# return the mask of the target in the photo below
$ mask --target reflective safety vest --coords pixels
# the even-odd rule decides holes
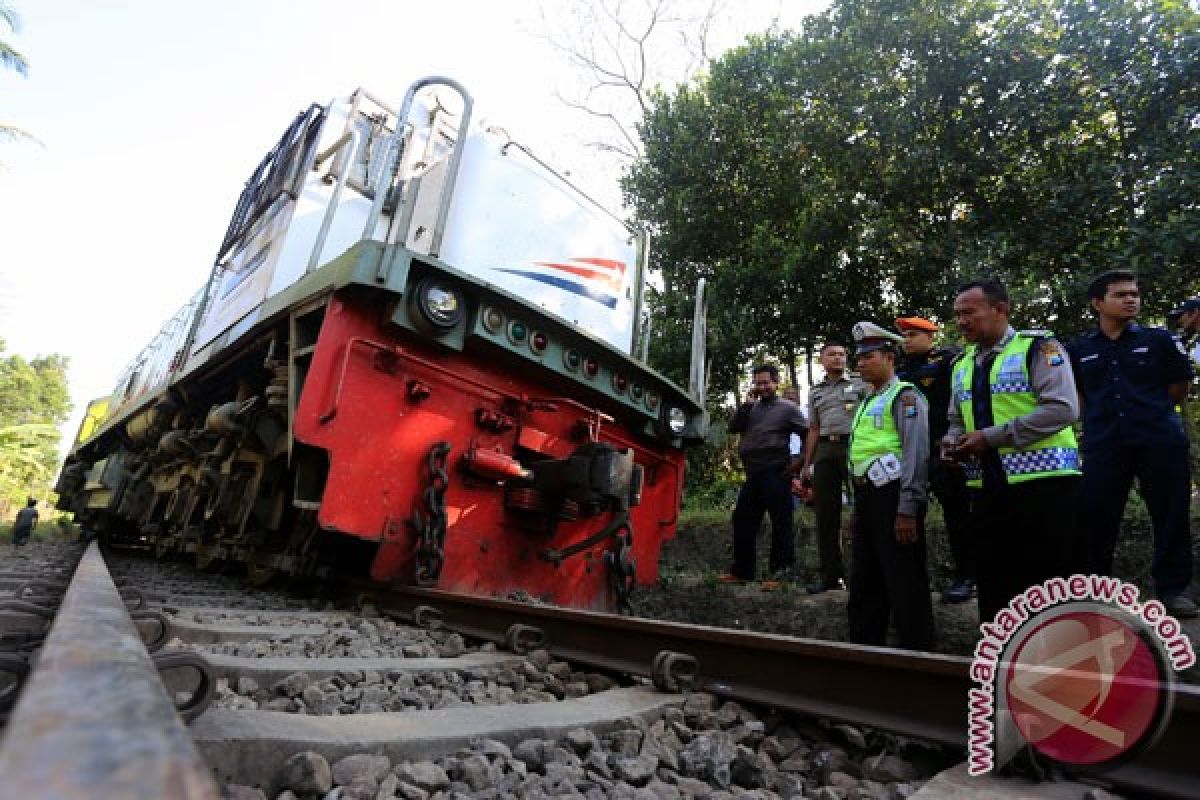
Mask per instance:
[[[876,459],[890,452],[899,459],[902,454],[902,442],[899,431],[896,426],[893,411],[893,403],[897,395],[904,389],[915,388],[913,384],[897,380],[886,392],[870,396],[859,405],[854,418],[848,452],[849,467],[853,475],[862,477]]]
[[[1018,332],[995,358],[989,374],[989,383],[993,424],[999,426],[1033,411],[1037,405],[1029,371],[1029,350],[1037,338]],[[1072,428],[1068,425],[1058,432],[1021,448],[1001,447],[998,452],[1008,484],[1054,476],[1081,474],[1078,444]],[[970,345],[955,364],[952,373],[952,391],[968,433],[977,430],[972,401],[976,346]],[[982,470],[977,461],[965,466],[969,487],[982,488]]]

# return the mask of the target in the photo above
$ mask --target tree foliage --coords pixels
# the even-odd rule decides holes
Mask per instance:
[[[65,422],[71,411],[66,378],[67,358],[58,354],[27,360],[18,355],[4,355],[4,342],[0,339],[0,511],[21,504],[27,494],[45,494],[57,463],[58,427]]]
[[[715,395],[734,390],[747,357],[764,347],[783,359],[827,337],[844,338],[856,319],[889,320],[900,311],[947,319],[952,287],[965,278],[986,273],[1006,279],[1016,298],[1016,322],[1069,334],[1088,324],[1083,290],[1090,276],[1109,268],[1131,267],[1141,274],[1149,312],[1160,313],[1196,284],[1200,249],[1200,213],[1194,192],[1200,170],[1200,28],[1195,10],[1174,0],[841,0],[794,32],[756,36],[716,61],[702,78],[672,91],[655,93],[639,129],[645,151],[623,180],[627,201],[656,238],[651,253],[664,285],[649,298],[658,323],[652,352],[676,372],[686,361],[686,328],[695,280],[704,276],[713,290],[709,324]]]
[[[23,54],[3,38],[0,38],[0,70],[10,70],[24,76],[28,74],[28,61]],[[15,10],[6,3],[0,0],[0,35],[6,31],[17,34],[20,28],[20,19]],[[17,127],[0,123],[0,140],[10,139],[33,139],[29,134]]]

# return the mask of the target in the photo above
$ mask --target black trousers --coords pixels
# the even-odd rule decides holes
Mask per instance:
[[[930,461],[929,470],[929,487],[942,509],[947,539],[953,560],[955,581],[974,579],[976,575],[976,537],[970,527],[970,500],[964,471],[946,462],[935,452]]]
[[[1057,576],[1068,576],[1086,571],[1089,560],[1086,545],[1077,535],[1077,499],[1081,480],[1079,476],[1055,476],[1012,484],[985,482],[984,488],[976,494],[973,512],[979,542],[977,580],[980,622],[989,622],[1016,595],[1033,585]]]
[[[743,580],[754,580],[756,569],[756,540],[764,512],[770,515],[772,526],[772,539],[769,565],[772,572],[792,568],[795,559],[792,514],[791,482],[783,467],[749,473],[739,493],[733,515],[734,561],[732,573]]]
[[[899,499],[899,480],[882,487],[867,484],[855,488],[855,510],[848,608],[850,640],[855,643],[880,646],[886,645],[889,616],[894,624],[900,647],[916,650],[931,650],[936,639],[926,560],[926,547],[923,509],[917,519],[917,540],[904,545],[897,541],[894,527]]]
[[[848,476],[847,451],[847,441],[837,442],[822,441],[818,443],[813,465],[813,486],[816,511],[817,540],[820,563],[820,574],[826,585],[830,586],[844,577],[845,573],[841,547],[841,522],[843,486]]]
[[[1190,490],[1189,448],[1186,441],[1151,447],[1120,447],[1102,451],[1088,450],[1084,462],[1083,488],[1081,495],[1084,532],[1091,552],[1091,569],[1099,574],[1112,575],[1113,557],[1128,495],[1135,477],[1152,520],[1153,532],[1153,553],[1151,571],[1156,593],[1161,597],[1172,597],[1185,591],[1191,582],[1193,566],[1189,518]]]

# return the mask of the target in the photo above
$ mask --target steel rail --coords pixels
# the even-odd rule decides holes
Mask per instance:
[[[52,800],[100,798],[215,800],[221,795],[164,689],[159,672],[142,641],[94,543],[85,552],[66,591],[43,648],[0,741],[0,768],[6,797],[34,797]]]
[[[544,647],[557,657],[616,672],[654,677],[665,650],[695,659],[696,687],[727,698],[881,729],[963,749],[967,743],[968,701],[970,659],[658,621],[461,595],[435,590],[404,587],[371,590],[360,584],[352,591],[386,613],[498,643],[544,637]],[[1180,684],[1175,691],[1173,713],[1161,738],[1133,761],[1092,774],[1119,787],[1171,797],[1194,797],[1200,782],[1200,762],[1195,755],[1195,743],[1200,740],[1200,688]]]

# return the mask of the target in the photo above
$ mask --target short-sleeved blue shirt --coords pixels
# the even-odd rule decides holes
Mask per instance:
[[[1144,328],[1132,322],[1114,341],[1097,328],[1071,342],[1068,347],[1078,390],[1083,398],[1083,447],[1086,453],[1128,446],[1187,444],[1181,420],[1167,391],[1170,385],[1189,381],[1193,374],[1192,366],[1182,348],[1169,332],[1160,328]]]

